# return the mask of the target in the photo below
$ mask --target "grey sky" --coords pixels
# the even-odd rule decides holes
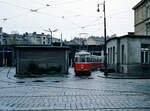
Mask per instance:
[[[17,31],[20,33],[29,32],[33,33],[31,32],[35,31],[39,33],[44,32],[44,29],[51,28],[51,30],[58,29],[58,32],[55,32],[54,35],[55,37],[60,38],[60,33],[63,33],[63,38],[65,38],[69,40],[76,36],[79,36],[80,33],[87,33],[90,35],[96,35],[103,36],[103,8],[104,7],[100,6],[101,11],[99,13],[95,10],[97,10],[97,4],[99,3],[103,3],[103,0],[0,0],[0,25],[3,26],[5,32],[11,33],[13,31]],[[132,8],[141,0],[106,0],[107,25],[107,35],[117,34],[118,35],[123,35],[128,33],[126,32],[130,32],[134,31],[134,19],[133,12]],[[35,13],[36,9],[38,9],[37,12],[36,11]],[[7,18],[7,20],[4,19]],[[84,37],[83,34],[82,37]]]

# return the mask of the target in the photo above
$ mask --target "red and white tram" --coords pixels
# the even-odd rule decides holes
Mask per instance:
[[[79,51],[81,52],[77,52],[75,55],[75,66],[74,68],[76,75],[82,75],[80,74],[90,75],[91,71],[99,68],[102,69],[104,69],[104,57],[103,55],[101,56],[92,55],[88,52],[84,51]]]

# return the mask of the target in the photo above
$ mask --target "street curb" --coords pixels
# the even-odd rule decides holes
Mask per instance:
[[[119,77],[107,76],[107,77],[103,75],[99,75],[96,77],[99,77],[109,79],[150,79],[150,77],[144,77],[146,78],[140,77]]]

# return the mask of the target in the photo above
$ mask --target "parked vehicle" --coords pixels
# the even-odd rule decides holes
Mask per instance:
[[[85,51],[79,51],[81,52],[77,52],[75,55],[75,64],[74,68],[76,75],[80,75],[84,74],[86,75],[90,75],[92,70],[99,69],[104,69],[104,58],[103,54],[102,56],[91,55],[89,52]]]

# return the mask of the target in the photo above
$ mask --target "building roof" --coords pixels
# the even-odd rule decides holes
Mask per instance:
[[[140,2],[133,7],[133,10],[137,9],[137,8],[143,4],[146,0],[141,0]]]
[[[92,39],[99,42],[104,42],[104,37],[90,36],[92,37],[87,38],[90,39]]]
[[[125,38],[149,38],[150,40],[150,36],[142,35],[136,35],[130,34],[132,35],[128,34],[130,35],[125,35],[118,37],[111,38],[106,41],[108,42],[112,40]]]
[[[79,45],[84,44],[82,43],[86,40],[83,38],[79,38],[75,37],[74,39],[70,41],[72,45],[73,44]]]

